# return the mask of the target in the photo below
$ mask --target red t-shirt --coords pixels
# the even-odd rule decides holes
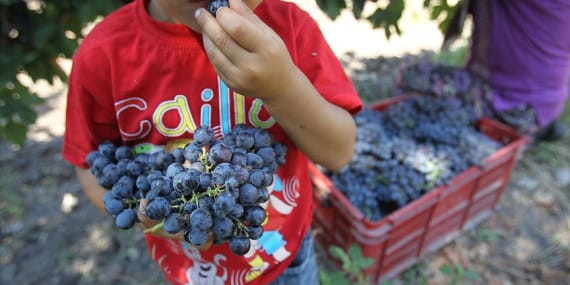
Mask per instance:
[[[279,276],[290,263],[310,225],[312,213],[311,184],[307,169],[307,158],[290,141],[282,129],[268,113],[260,100],[249,98],[233,92],[217,76],[203,49],[201,36],[184,26],[156,21],[148,15],[145,0],[138,0],[109,15],[91,31],[75,54],[69,84],[66,129],[63,152],[65,159],[77,166],[86,167],[85,156],[106,139],[142,150],[160,147],[167,148],[189,142],[195,128],[201,125],[212,126],[220,138],[239,122],[268,129],[276,141],[284,142],[288,148],[285,165],[281,166],[270,189],[271,195],[265,206],[269,215],[263,236],[252,244],[252,249],[244,256],[238,256],[230,252],[227,243],[213,246],[207,250],[199,251],[183,242],[146,235],[147,243],[152,257],[173,284],[267,284]],[[306,13],[293,4],[274,0],[266,0],[255,9],[255,13],[283,39],[295,63],[305,74],[325,99],[353,113],[360,110],[361,102],[338,60],[325,41],[315,21]]]

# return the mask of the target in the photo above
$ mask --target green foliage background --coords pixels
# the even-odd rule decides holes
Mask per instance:
[[[52,83],[57,77],[65,82],[67,77],[56,62],[59,57],[70,58],[77,47],[84,27],[95,20],[100,15],[106,15],[121,5],[121,1],[47,0],[43,1],[27,0],[0,0],[0,65],[2,70],[0,74],[0,138],[15,144],[21,145],[25,142],[27,129],[29,125],[34,123],[37,117],[35,107],[42,104],[43,100],[36,94],[32,92],[17,79],[18,73],[24,73],[28,75],[34,80],[45,79]]]
[[[28,126],[34,123],[37,117],[36,109],[43,101],[39,96],[31,91],[16,78],[21,73],[29,75],[33,81],[44,79],[51,83],[57,78],[66,83],[67,77],[56,62],[58,58],[71,58],[83,35],[81,30],[100,16],[106,15],[127,1],[112,0],[108,1],[58,0],[0,0],[0,112],[0,139],[19,145],[24,145]],[[356,18],[366,18],[376,28],[383,28],[388,39],[394,32],[401,33],[398,23],[405,8],[405,0],[315,0],[320,8],[333,20],[345,9],[350,9]],[[441,22],[440,29],[444,30],[457,5],[448,5],[447,0],[424,0],[424,7],[431,10],[433,19],[437,19]],[[372,5],[376,8],[371,15],[363,15],[365,5]]]

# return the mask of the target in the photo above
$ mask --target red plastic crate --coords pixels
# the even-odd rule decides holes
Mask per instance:
[[[356,208],[350,202],[313,163],[309,168],[314,186],[313,197],[315,208],[312,226],[320,232],[316,237],[320,246],[327,250],[332,244],[347,250],[351,244],[356,243],[361,247],[364,256],[371,258],[375,261],[364,273],[370,276],[375,283],[392,278],[423,258],[426,254],[437,250],[463,233],[492,215],[498,205],[503,192],[508,182],[515,163],[521,155],[528,138],[518,133],[511,128],[492,119],[484,118],[476,123],[480,131],[503,144],[503,147],[484,160],[481,166],[473,166],[460,174],[447,184],[430,191],[418,199],[378,221],[370,221]],[[382,101],[373,105],[373,109],[381,111],[391,105],[411,97],[403,96]]]

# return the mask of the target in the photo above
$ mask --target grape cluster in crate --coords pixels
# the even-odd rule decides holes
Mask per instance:
[[[240,124],[222,139],[216,139],[213,130],[206,125],[195,129],[193,141],[180,148],[167,151],[163,149],[154,152],[135,155],[130,147],[123,145],[117,146],[107,141],[99,145],[98,149],[88,154],[86,161],[101,186],[108,190],[104,196],[105,210],[114,217],[116,226],[122,229],[130,229],[138,220],[137,212],[143,200],[144,212],[148,218],[159,222],[153,230],[163,230],[171,235],[182,232],[186,241],[196,246],[201,246],[207,243],[211,232],[216,245],[228,241],[231,251],[238,255],[244,255],[250,249],[250,239],[259,239],[263,232],[263,223],[266,218],[266,211],[261,205],[269,200],[268,186],[272,185],[274,175],[280,166],[285,163],[286,145],[274,141],[270,133],[263,129]]]
[[[355,115],[357,134],[354,156],[348,165],[338,172],[323,170],[338,189],[370,220],[375,221],[417,199],[422,195],[444,183],[446,183],[471,166],[480,164],[485,158],[499,149],[501,145],[480,132],[475,127],[476,119],[475,112],[457,100],[437,98],[426,96],[415,96],[389,106],[381,111],[368,107]]]

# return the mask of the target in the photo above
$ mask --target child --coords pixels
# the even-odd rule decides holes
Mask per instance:
[[[103,209],[102,197],[106,190],[99,186],[85,163],[85,156],[105,140],[131,146],[138,150],[167,149],[189,142],[196,128],[202,125],[212,126],[218,138],[229,132],[233,126],[243,123],[269,130],[274,140],[287,144],[286,163],[280,167],[272,185],[263,237],[253,242],[250,251],[243,257],[230,252],[227,243],[198,249],[181,240],[180,236],[170,236],[161,232],[146,235],[149,251],[172,284],[318,284],[318,270],[315,260],[309,228],[312,214],[311,186],[307,168],[308,159],[333,170],[341,168],[351,158],[355,137],[355,124],[351,116],[362,108],[361,102],[343,69],[325,41],[314,20],[294,4],[275,0],[229,0],[230,8],[220,8],[214,17],[204,9],[207,1],[179,0],[136,0],[108,16],[91,31],[75,54],[69,84],[66,130],[63,152],[65,159],[76,166],[78,177],[88,197],[99,209]],[[142,216],[144,229],[154,225]]]

